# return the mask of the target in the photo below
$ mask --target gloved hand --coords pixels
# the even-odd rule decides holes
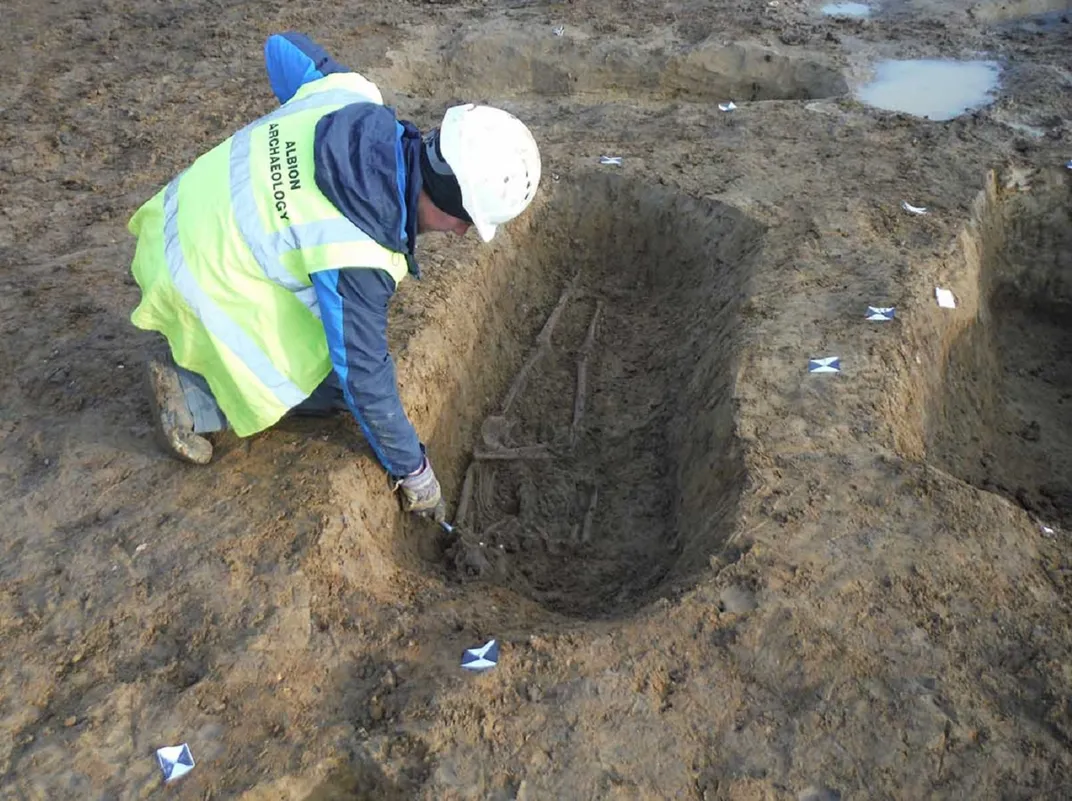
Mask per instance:
[[[404,511],[413,513],[423,517],[432,517],[438,524],[446,521],[446,506],[442,497],[440,485],[428,460],[425,458],[421,468],[400,480],[397,486],[401,491]]]

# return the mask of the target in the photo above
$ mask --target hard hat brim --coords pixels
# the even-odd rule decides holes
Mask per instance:
[[[473,225],[481,239],[485,243],[490,243],[493,239],[497,230],[497,226],[484,223],[478,223],[475,219]]]
[[[466,160],[466,151],[458,136],[459,126],[455,124],[471,109],[475,107],[473,103],[449,108],[444,116],[440,129],[440,149],[443,157],[453,172],[461,190],[462,202],[473,223],[475,229],[483,242],[488,243],[494,238],[498,226],[488,222],[475,201],[476,193],[472,191],[469,181],[470,172]]]

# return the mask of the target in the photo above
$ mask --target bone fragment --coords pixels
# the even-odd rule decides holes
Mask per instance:
[[[455,515],[454,522],[455,527],[463,527],[466,525],[469,508],[471,504],[473,496],[473,488],[475,480],[476,466],[476,461],[471,461],[467,469],[464,477],[459,500]]]
[[[598,488],[593,488],[592,494],[583,521],[581,536],[581,543],[590,543],[596,507],[598,499]]]
[[[539,460],[552,458],[551,454],[544,443],[539,445],[524,446],[515,448],[483,451],[474,451],[473,455],[474,461],[501,461],[524,460]]]
[[[529,374],[535,365],[544,354],[550,350],[553,331],[579,280],[580,272],[577,272],[561,294],[559,299],[536,338],[536,349],[532,352],[515,377],[504,400],[501,412],[501,416],[506,416],[510,408],[524,387]]]
[[[577,365],[576,390],[573,411],[573,418],[570,431],[570,443],[571,447],[575,444],[585,404],[587,388],[587,375],[588,359],[594,348],[595,337],[603,306],[603,301],[597,301],[588,329],[586,337],[580,349],[580,354]]]

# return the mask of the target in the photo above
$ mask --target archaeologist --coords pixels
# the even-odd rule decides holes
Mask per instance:
[[[448,109],[439,127],[423,134],[384,105],[378,87],[359,74],[345,69],[306,36],[289,33],[268,38],[265,53],[269,82],[282,105],[203,155],[138,210],[128,225],[138,242],[132,269],[143,295],[131,318],[137,327],[162,333],[169,343],[171,358],[151,360],[148,369],[156,435],[174,456],[197,465],[210,462],[213,448],[205,434],[226,429],[245,437],[270,427],[287,414],[322,414],[348,408],[401,495],[404,509],[443,522],[445,511],[440,486],[420,440],[401,405],[387,339],[387,304],[406,273],[420,277],[414,254],[416,236],[432,231],[463,235],[472,226],[485,242],[529,205],[537,190],[542,167],[537,146],[527,127],[507,112],[486,106],[462,105]]]

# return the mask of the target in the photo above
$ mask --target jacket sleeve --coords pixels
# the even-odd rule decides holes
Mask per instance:
[[[311,276],[317,295],[333,367],[338,377],[347,403],[376,456],[390,475],[401,477],[418,470],[423,464],[424,450],[402,406],[397,387],[394,363],[387,349],[387,306],[395,288],[394,281],[384,270],[354,268],[315,272]]]
[[[266,68],[271,86],[280,103],[286,103],[302,85],[333,73],[348,72],[347,68],[337,62],[320,46],[303,34],[290,32],[270,36],[266,41],[264,48]]]

